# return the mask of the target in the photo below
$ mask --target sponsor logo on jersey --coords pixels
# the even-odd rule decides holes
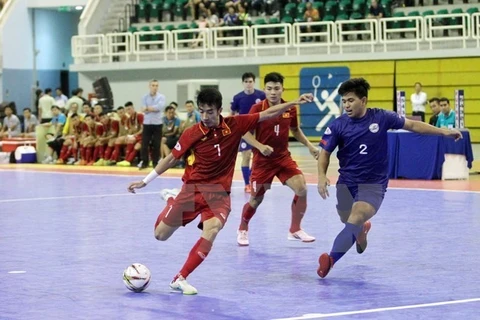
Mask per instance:
[[[174,150],[180,151],[182,150],[180,149],[182,149],[180,144],[178,141],[174,148],[176,149]]]
[[[379,130],[379,125],[377,123],[373,123],[369,126],[369,130],[373,133],[377,133]]]
[[[328,127],[327,127],[324,133],[326,135],[330,135],[332,133],[330,128]]]

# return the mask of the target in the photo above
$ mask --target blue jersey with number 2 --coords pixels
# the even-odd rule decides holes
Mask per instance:
[[[391,129],[400,129],[404,127],[405,119],[393,112],[375,108],[368,108],[364,117],[358,119],[354,118],[350,118],[345,114],[334,120],[326,130],[319,145],[326,151],[333,152],[338,145],[337,157],[339,160],[340,167],[339,171],[340,175],[338,183],[350,185],[365,184],[382,184],[386,186],[388,183],[388,140],[387,131]]]

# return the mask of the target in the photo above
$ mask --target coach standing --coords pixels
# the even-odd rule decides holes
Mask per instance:
[[[149,161],[149,146],[152,145],[152,156],[153,168],[157,165],[160,155],[160,146],[162,134],[162,116],[165,106],[165,95],[158,93],[159,84],[157,80],[151,80],[149,84],[150,92],[143,97],[142,104],[142,110],[144,113],[144,121],[142,135],[142,143],[141,152],[142,164],[141,169],[148,167]]]

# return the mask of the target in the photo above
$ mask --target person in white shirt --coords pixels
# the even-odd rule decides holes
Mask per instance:
[[[421,117],[421,121],[424,122],[425,120],[425,107],[427,103],[427,95],[426,93],[422,91],[422,86],[420,82],[416,82],[415,85],[415,94],[414,92],[411,96],[412,110],[412,116],[417,116]]]
[[[66,106],[68,99],[69,98],[65,95],[63,93],[61,89],[62,88],[57,88],[56,91],[56,99],[55,97],[56,105],[59,106],[61,108]]]
[[[52,89],[48,88],[46,90],[45,88],[45,93],[39,100],[38,112],[38,116],[40,123],[48,123],[50,122],[52,118],[52,114],[51,110],[52,106],[56,105],[55,100],[52,96]]]

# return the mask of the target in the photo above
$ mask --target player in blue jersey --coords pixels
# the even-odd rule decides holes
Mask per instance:
[[[242,75],[242,81],[244,88],[244,90],[234,96],[231,105],[232,114],[248,114],[252,106],[265,99],[265,93],[262,91],[254,88],[255,84],[255,74],[248,72]],[[242,154],[242,162],[241,164],[242,172],[245,184],[245,193],[251,193],[250,178],[251,171],[250,167],[251,153],[251,146],[242,139],[239,150]]]
[[[317,273],[322,279],[326,276],[336,262],[356,243],[357,253],[363,253],[367,245],[367,234],[371,227],[370,219],[376,214],[383,200],[388,185],[388,142],[387,131],[391,129],[403,129],[423,134],[445,135],[457,140],[463,138],[459,130],[440,129],[422,122],[406,119],[391,111],[366,107],[370,86],[364,78],[349,79],[341,85],[338,91],[342,98],[345,113],[330,124],[323,135],[320,145],[323,149],[320,154],[318,161],[318,189],[320,196],[324,199],[329,196],[327,187],[330,183],[326,175],[331,154],[338,145],[339,171],[340,175],[336,186],[337,210],[341,220],[345,225],[344,229],[337,235],[330,254],[324,253],[320,256]]]

